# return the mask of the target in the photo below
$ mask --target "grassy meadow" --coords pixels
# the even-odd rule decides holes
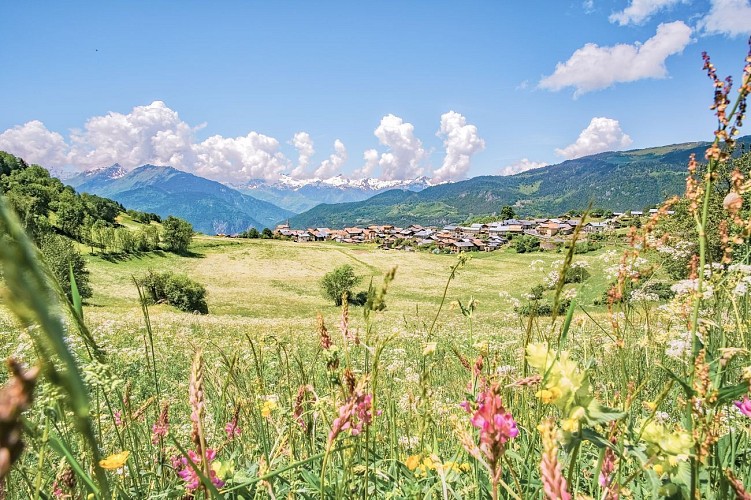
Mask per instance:
[[[705,68],[715,88],[716,141],[706,152],[707,165],[689,162],[685,198],[668,202],[609,247],[590,253],[515,253],[510,250],[461,257],[380,250],[367,246],[195,237],[186,257],[158,251],[127,258],[87,256],[94,296],[83,306],[74,288],[69,302],[17,219],[0,196],[0,268],[3,277],[0,346],[11,370],[0,389],[0,499],[208,498],[249,499],[303,498],[466,499],[751,499],[751,209],[750,155],[729,156],[751,86],[751,65],[744,70],[739,99],[731,105],[728,87],[705,55]],[[186,314],[163,304],[146,307],[132,280],[150,269],[182,272],[207,287],[209,315]],[[367,289],[366,305],[334,307],[323,297],[318,283],[323,274],[347,263],[365,279],[355,291]],[[570,279],[583,265],[590,276],[579,284]]]

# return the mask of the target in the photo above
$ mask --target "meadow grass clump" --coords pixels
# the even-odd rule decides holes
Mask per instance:
[[[587,279],[571,279],[583,260],[610,259],[610,253],[578,256],[575,236],[562,259],[526,299],[530,315],[512,313],[523,301],[504,292],[498,304],[476,299],[479,289],[455,299],[457,285],[472,276],[473,263],[463,256],[451,266],[441,287],[425,291],[433,296],[409,314],[390,315],[394,302],[409,297],[395,286],[410,269],[391,270],[371,282],[361,308],[319,306],[320,313],[273,320],[224,314],[190,315],[154,305],[133,289],[132,300],[141,307],[142,317],[119,313],[120,302],[105,310],[82,306],[73,278],[70,303],[38,252],[0,198],[0,254],[4,283],[3,303],[15,316],[0,315],[1,346],[14,358],[0,394],[0,492],[4,498],[553,498],[746,498],[751,487],[751,361],[751,250],[751,188],[748,153],[734,158],[729,150],[746,103],[751,65],[744,72],[739,103],[729,106],[729,83],[718,79],[708,58],[705,65],[716,89],[715,107],[720,125],[704,166],[690,163],[686,204],[698,237],[686,259],[685,280],[661,265],[671,240],[666,205],[628,238],[630,244],[603,277],[592,268]],[[273,260],[285,242],[250,242]],[[716,228],[721,241],[707,241],[710,216],[724,219]],[[550,316],[537,315],[530,305],[543,299],[551,304]],[[590,307],[587,300],[601,296],[604,283],[611,282],[602,307]],[[548,267],[541,256],[528,266],[542,272]],[[295,283],[277,283],[276,290],[298,292]],[[220,255],[228,266],[236,254]],[[719,243],[718,259],[708,248]],[[319,295],[313,279],[311,296]]]

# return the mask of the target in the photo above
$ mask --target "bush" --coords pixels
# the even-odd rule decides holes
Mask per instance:
[[[523,316],[551,316],[553,311],[553,304],[544,302],[533,301],[515,308],[516,312]],[[560,315],[565,313],[570,305],[570,300],[561,300],[558,305],[558,309],[557,314]]]
[[[202,314],[208,314],[208,307],[206,301],[206,290],[204,286],[196,282],[185,275],[173,273],[169,271],[160,273],[149,270],[148,274],[136,279],[136,283],[142,288],[148,303],[166,303],[182,311],[189,312],[198,312]]]
[[[177,217],[170,216],[164,220],[163,224],[162,241],[166,250],[177,253],[185,253],[192,239],[193,233],[193,228],[190,223]]]
[[[518,253],[534,252],[540,250],[540,241],[536,238],[532,236],[526,235],[522,235],[514,238],[513,240],[513,244],[516,251]]]
[[[351,265],[343,265],[326,274],[320,282],[324,295],[328,298],[334,301],[335,305],[342,306],[342,296],[345,292],[351,297],[351,289],[361,281],[361,277],[355,275],[354,270]]]
[[[585,267],[572,265],[566,269],[564,276],[564,284],[577,283],[581,283],[587,280],[591,275],[589,271]]]
[[[73,273],[80,296],[85,299],[92,297],[92,290],[89,280],[89,273],[86,267],[85,261],[71,240],[55,234],[49,234],[42,238],[40,244],[41,251],[47,264],[69,299],[71,298],[70,266],[72,265]]]

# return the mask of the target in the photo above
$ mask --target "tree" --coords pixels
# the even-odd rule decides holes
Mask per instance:
[[[264,239],[270,239],[274,236],[272,231],[268,228],[264,228],[262,231],[261,236]]]
[[[362,278],[356,275],[352,266],[345,264],[326,274],[322,279],[320,283],[325,296],[334,301],[336,306],[342,306],[342,297],[345,292],[351,296],[351,289],[359,283]]]
[[[500,212],[500,218],[503,220],[514,219],[516,215],[514,210],[512,206],[511,206],[505,205],[507,206],[503,206]]]
[[[182,219],[172,216],[168,216],[163,222],[162,241],[166,250],[177,253],[185,253],[192,239],[193,231],[192,225],[188,222]]]
[[[80,296],[83,298],[88,298],[92,296],[92,291],[89,280],[89,273],[86,267],[85,261],[74,245],[72,241],[64,237],[53,234],[48,234],[42,238],[40,248],[46,262],[55,277],[70,300],[71,296],[70,267],[72,266],[74,276]]]

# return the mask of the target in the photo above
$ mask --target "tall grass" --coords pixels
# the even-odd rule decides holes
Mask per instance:
[[[687,195],[699,235],[692,277],[674,284],[676,296],[662,301],[640,289],[656,256],[653,232],[666,207],[631,238],[632,247],[621,257],[607,302],[608,314],[594,313],[572,301],[561,317],[555,316],[564,291],[563,277],[576,260],[572,244],[553,285],[553,317],[524,316],[509,324],[486,322],[474,312],[494,305],[468,300],[450,308],[452,286],[473,263],[461,258],[448,272],[438,305],[398,320],[384,318],[390,283],[400,278],[395,269],[385,274],[382,283],[371,283],[364,308],[350,310],[345,301],[339,316],[319,316],[316,327],[292,331],[281,324],[269,331],[253,331],[227,318],[176,315],[154,323],[141,293],[142,318],[86,325],[80,303],[69,305],[5,203],[0,198],[0,250],[6,298],[19,322],[12,329],[19,336],[15,356],[38,365],[43,373],[33,403],[21,419],[9,412],[20,375],[17,370],[0,394],[0,435],[0,467],[5,456],[14,458],[13,468],[2,468],[6,498],[563,498],[743,498],[751,484],[750,399],[751,267],[739,250],[751,228],[742,206],[748,172],[738,172],[724,210],[726,262],[711,262],[707,248],[710,196],[720,169],[730,161],[729,150],[749,93],[749,66],[745,69],[739,101],[730,106],[728,84],[718,80],[708,59],[706,66],[716,88],[715,107],[720,124],[704,170],[690,170]],[[6,453],[21,426],[27,450],[18,457]]]

